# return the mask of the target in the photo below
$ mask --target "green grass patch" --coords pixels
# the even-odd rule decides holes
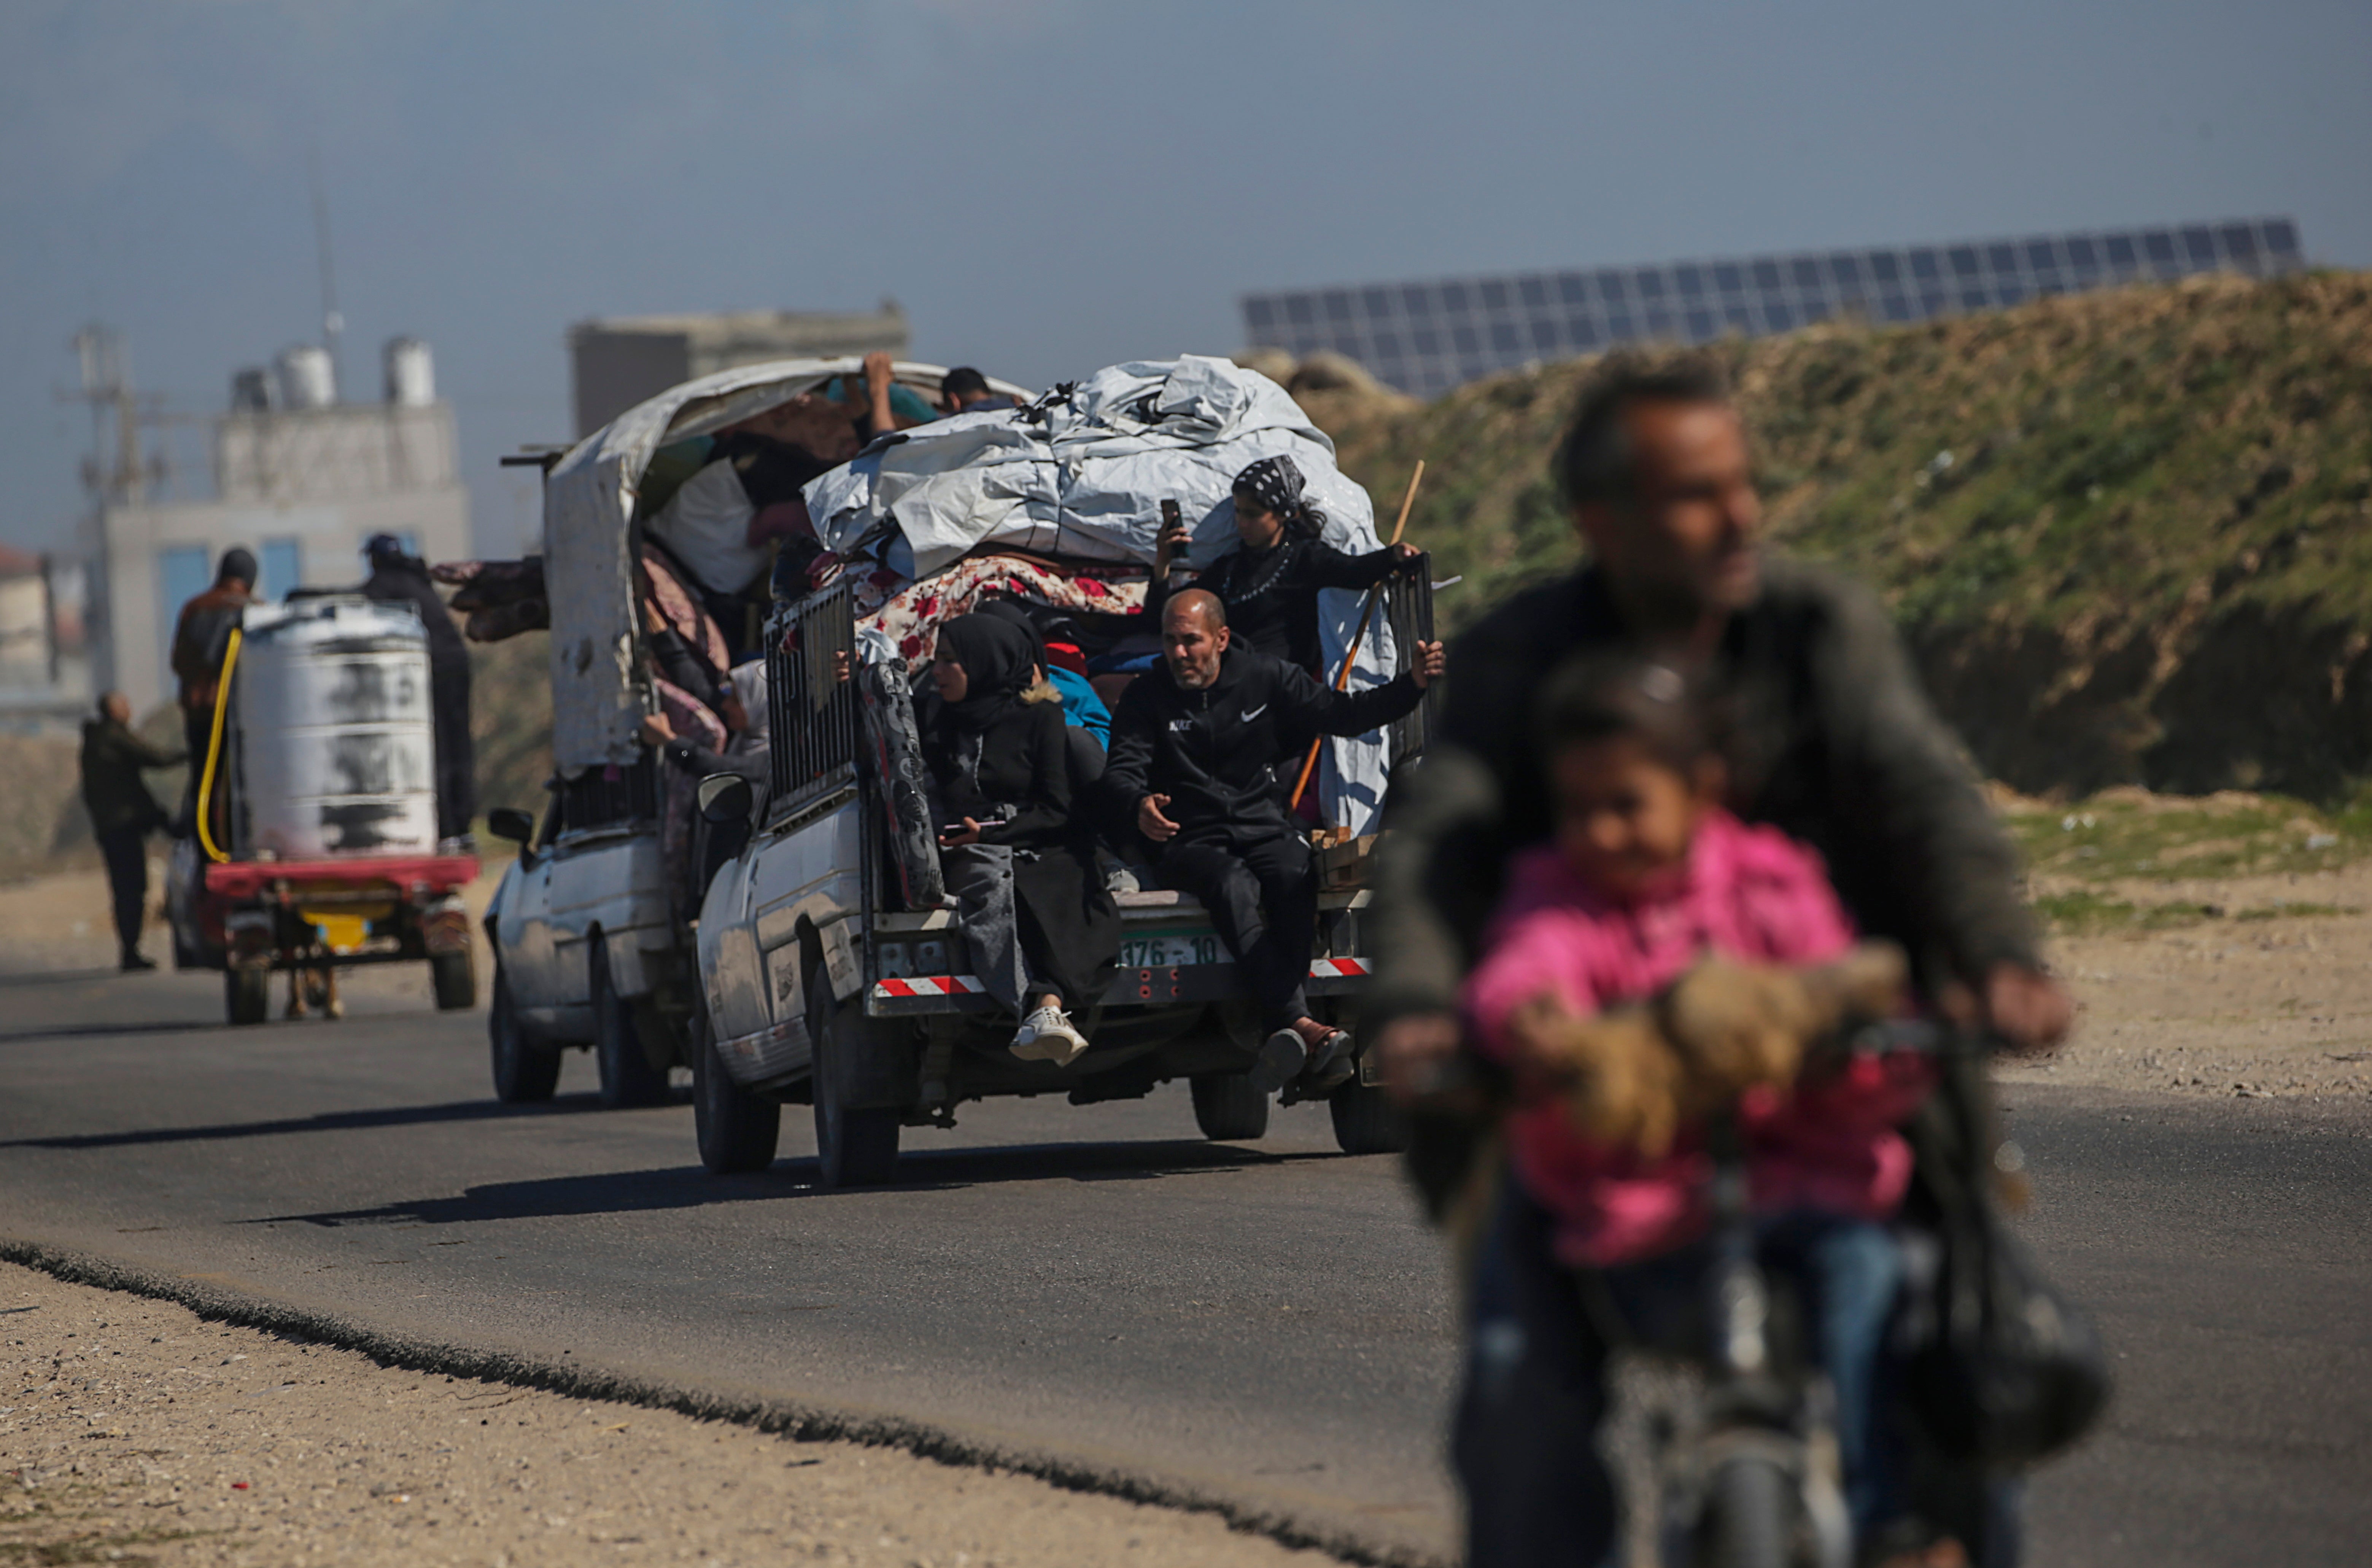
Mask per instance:
[[[2038,872],[2095,883],[2137,878],[2162,881],[2331,871],[2372,853],[2372,806],[2361,800],[2332,813],[2282,796],[2215,796],[2194,800],[2112,792],[2071,806],[2014,810],[2005,819],[2031,867]]]
[[[2226,919],[2239,923],[2262,922],[2279,919],[2360,914],[2357,907],[2312,902],[2279,900],[2271,905],[2232,910],[2214,902],[2184,900],[2139,903],[2086,889],[2038,897],[2033,907],[2057,934],[2078,935],[2181,929]]]

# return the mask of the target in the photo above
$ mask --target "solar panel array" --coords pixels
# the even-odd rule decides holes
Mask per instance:
[[[1748,336],[1782,332],[1842,313],[1896,323],[2009,306],[2035,297],[2220,270],[2266,277],[2303,268],[2296,225],[2285,217],[2117,232],[1360,286],[1247,296],[1241,302],[1250,343],[1301,354],[1328,348],[1352,356],[1390,385],[1427,398],[1489,374],[1637,341],[1699,343],[1734,331]]]

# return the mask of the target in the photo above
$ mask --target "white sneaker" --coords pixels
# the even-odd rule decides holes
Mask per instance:
[[[1025,1020],[1023,1028],[1030,1033],[1031,1040],[1026,1055],[1017,1038],[1014,1054],[1024,1059],[1046,1060],[1058,1066],[1067,1066],[1087,1049],[1090,1042],[1074,1028],[1066,1014],[1058,1009],[1047,1007],[1036,1010]]]
[[[1008,1047],[1010,1054],[1018,1060],[1029,1061],[1047,1060],[1052,1046],[1051,1040],[1041,1041],[1040,1025],[1042,1020],[1060,1016],[1051,1009],[1040,1009],[1025,1016]]]

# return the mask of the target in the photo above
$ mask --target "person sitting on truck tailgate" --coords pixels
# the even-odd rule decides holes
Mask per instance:
[[[412,604],[426,630],[440,840],[456,841],[470,835],[474,817],[474,758],[471,727],[471,668],[464,640],[432,582],[425,561],[409,554],[396,537],[379,532],[366,541],[365,554],[371,570],[359,591],[372,600]]]
[[[1072,777],[1059,694],[1039,675],[1029,633],[998,616],[973,612],[941,624],[930,673],[934,692],[917,714],[923,757],[932,777],[942,822],[938,838],[947,889],[958,900],[959,920],[988,992],[1021,1016],[1010,1051],[1018,1058],[1067,1065],[1089,1046],[1067,1016],[1066,1006],[1093,1005],[1119,949],[1118,912],[1096,869],[1089,837],[1073,810]]]
[[[206,761],[229,633],[239,625],[257,576],[254,556],[243,547],[233,547],[223,553],[214,586],[186,602],[180,610],[172,644],[171,667],[179,681],[179,697],[191,767],[181,816],[182,832],[194,831],[196,796]]]
[[[157,965],[138,951],[147,889],[146,836],[168,823],[167,816],[149,792],[142,772],[179,765],[185,758],[146,743],[130,728],[131,706],[122,692],[108,691],[100,699],[98,716],[84,724],[80,764],[83,798],[108,871],[120,947],[120,968],[127,972],[153,970]]]
[[[1407,715],[1445,665],[1440,643],[1418,643],[1412,669],[1385,685],[1355,691],[1333,691],[1295,666],[1232,644],[1226,609],[1214,593],[1192,588],[1171,598],[1163,612],[1164,662],[1131,684],[1114,717],[1104,786],[1114,809],[1133,812],[1136,827],[1157,847],[1157,869],[1167,884],[1197,896],[1240,965],[1266,1032],[1254,1080],[1272,1092],[1301,1073],[1319,1089],[1343,1082],[1354,1070],[1347,1034],[1310,1017],[1304,990],[1315,933],[1317,880],[1311,847],[1287,819],[1285,796],[1296,763],[1317,734],[1355,737]]]
[[[1320,674],[1321,656],[1316,595],[1321,587],[1368,588],[1418,558],[1415,549],[1403,543],[1353,556],[1320,541],[1324,516],[1305,499],[1305,479],[1290,457],[1279,456],[1255,460],[1236,476],[1230,492],[1241,546],[1220,556],[1191,586],[1212,592],[1224,603],[1238,645]],[[1159,537],[1145,613],[1156,624],[1172,591],[1168,583],[1170,559],[1189,544],[1187,527],[1182,522]]]

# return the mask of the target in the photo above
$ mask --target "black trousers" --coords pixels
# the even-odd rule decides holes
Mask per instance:
[[[147,866],[145,829],[120,829],[99,833],[96,837],[106,864],[121,953],[127,957],[136,951],[143,926],[147,882]]]
[[[432,714],[436,757],[439,838],[457,838],[471,831],[475,804],[473,739],[471,731],[471,669],[465,661],[443,669],[431,669]]]
[[[1237,830],[1174,840],[1162,850],[1157,869],[1166,883],[1199,898],[1242,969],[1265,1029],[1283,1028],[1308,1013],[1305,989],[1315,936],[1317,889],[1314,859],[1307,841],[1296,830],[1281,828],[1263,830]]]
[[[186,836],[194,831],[197,795],[204,772],[212,732],[214,710],[210,704],[202,708],[182,707],[185,749],[188,757],[184,795],[173,830],[179,836]]]

